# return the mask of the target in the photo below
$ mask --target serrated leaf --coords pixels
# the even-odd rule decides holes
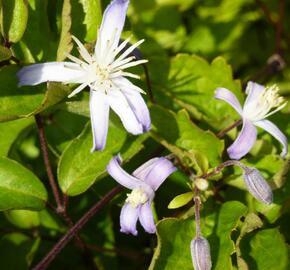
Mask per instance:
[[[255,262],[257,269],[262,270],[267,270],[271,269],[280,270],[285,270],[289,269],[290,264],[289,263],[288,248],[283,237],[277,228],[269,229],[260,231],[251,239],[250,243],[251,247],[251,251],[250,253]]]
[[[180,106],[186,108],[194,118],[205,121],[218,130],[220,130],[232,123],[235,119],[239,118],[238,114],[229,106],[224,102],[219,101],[214,98],[214,93],[217,87],[224,87],[229,89],[242,101],[242,95],[240,83],[234,80],[231,68],[222,57],[215,58],[211,64],[202,58],[195,55],[179,54],[176,57],[172,58],[167,83],[159,88],[158,87],[158,81],[156,87],[172,99]],[[161,99],[160,101],[161,105],[163,102]]]
[[[212,166],[218,165],[223,150],[224,144],[214,134],[209,131],[205,131],[196,126],[190,119],[189,116],[184,109],[176,114],[174,112],[155,105],[150,107],[151,111],[152,121],[154,127],[151,132],[153,138],[177,155],[181,161],[187,166],[194,166],[200,175],[208,169],[208,163]]]
[[[1,15],[2,19],[1,28],[2,26],[1,32],[4,37],[8,42],[15,43],[19,41],[22,37],[26,29],[28,17],[28,10],[27,1],[25,0],[11,0],[7,1],[2,1],[2,10],[1,8],[2,13]]]
[[[232,265],[231,256],[235,251],[235,247],[234,243],[231,239],[231,235],[232,231],[236,228],[241,217],[247,213],[247,207],[241,203],[237,201],[230,201],[232,202],[227,202],[222,205],[219,213],[216,233],[218,237],[219,245],[218,250],[214,244],[212,246],[213,252],[217,253],[216,259],[216,263],[213,268],[216,270],[233,269]]]
[[[70,0],[64,0],[63,5],[61,21],[61,35],[59,44],[57,52],[57,61],[63,61],[66,57],[67,54],[71,51],[73,47],[71,33],[71,27],[72,23],[71,14],[71,4]]]
[[[145,135],[132,139],[127,140],[127,134],[125,130],[115,125],[111,122],[108,134],[107,143],[104,150],[90,153],[93,141],[91,131],[91,127],[88,123],[84,130],[64,151],[60,159],[58,169],[58,178],[61,189],[66,194],[70,196],[78,195],[86,191],[94,182],[102,177],[106,174],[106,167],[111,158],[115,155],[120,152],[124,160],[129,159],[137,153],[142,147],[142,143],[146,136]]]
[[[0,157],[0,210],[21,209],[41,210],[45,205],[47,198],[47,194],[46,190],[44,186],[38,178],[30,171],[15,161],[4,157]]]
[[[182,194],[178,195],[172,199],[168,206],[169,209],[174,209],[179,208],[185,205],[190,202],[193,198],[194,195],[193,192],[189,192]]]

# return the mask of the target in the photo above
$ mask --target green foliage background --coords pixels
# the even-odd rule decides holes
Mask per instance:
[[[234,92],[241,101],[245,99],[244,86],[251,79],[264,84],[278,84],[285,99],[290,99],[290,69],[288,65],[290,44],[289,1],[251,0],[131,0],[123,38],[133,34],[133,40],[146,39],[141,48],[144,57],[149,60],[148,67],[155,103],[148,101],[153,126],[149,133],[137,137],[127,134],[117,117],[112,113],[106,151],[90,153],[92,138],[90,130],[87,91],[71,99],[66,98],[71,88],[57,83],[49,83],[34,87],[18,87],[16,73],[22,66],[33,63],[65,60],[65,52],[77,53],[72,43],[71,35],[75,35],[92,50],[103,11],[109,1],[93,0],[0,0],[0,22],[1,30],[0,61],[0,135],[0,260],[0,269],[29,269],[39,261],[68,229],[67,224],[48,207],[54,202],[43,163],[34,116],[39,113],[44,119],[50,157],[60,189],[69,199],[68,212],[74,223],[91,206],[116,184],[106,173],[106,164],[115,155],[120,152],[126,163],[126,170],[131,171],[149,158],[174,153],[184,168],[189,168],[199,175],[227,160],[226,148],[237,135],[237,129],[233,130],[222,139],[217,138],[217,133],[237,120],[238,116],[230,106],[213,98],[215,88],[224,86]],[[213,269],[228,270],[233,269],[248,270],[290,270],[289,255],[290,231],[290,202],[289,155],[283,160],[279,155],[281,147],[277,141],[261,130],[253,150],[241,161],[259,169],[274,190],[274,203],[268,206],[258,203],[245,189],[239,169],[227,169],[210,181],[208,190],[202,194],[201,226],[203,234],[210,241]],[[49,269],[148,269],[155,270],[192,269],[189,244],[195,234],[194,214],[191,202],[180,209],[168,209],[167,205],[177,195],[191,191],[188,185],[191,181],[185,173],[180,170],[169,177],[157,193],[154,207],[158,230],[157,236],[145,234],[140,227],[138,237],[124,235],[119,232],[119,215],[126,191],[119,195],[88,223],[79,235],[87,246],[85,254],[72,241],[57,257]],[[290,104],[271,118],[289,138],[290,132]],[[135,68],[143,79],[136,83],[146,90],[145,77],[142,68]]]

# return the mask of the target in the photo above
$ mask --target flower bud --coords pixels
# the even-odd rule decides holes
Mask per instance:
[[[197,178],[195,181],[195,184],[198,189],[202,191],[205,191],[208,187],[208,181],[205,179],[201,178]]]
[[[258,169],[252,168],[247,167],[243,176],[245,183],[249,192],[259,201],[266,204],[271,204],[273,200],[272,190],[271,189],[269,185],[259,171]]]
[[[208,242],[205,238],[199,236],[192,240],[190,246],[192,259],[193,265],[195,270],[210,270],[212,265],[211,260],[209,243]]]

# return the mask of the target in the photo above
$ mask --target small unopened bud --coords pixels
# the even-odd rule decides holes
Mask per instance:
[[[208,187],[208,181],[205,179],[201,178],[197,178],[195,181],[195,184],[198,189],[202,191],[206,190]]]
[[[269,185],[259,171],[258,169],[252,168],[247,167],[243,176],[245,183],[249,192],[259,201],[266,204],[271,204],[273,200],[272,190],[271,189]]]
[[[210,270],[212,265],[211,260],[209,243],[208,242],[204,237],[199,236],[192,240],[190,246],[192,259],[193,265],[195,270]]]

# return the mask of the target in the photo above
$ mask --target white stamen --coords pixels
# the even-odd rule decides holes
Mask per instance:
[[[243,112],[243,116],[248,119],[254,122],[264,119],[285,107],[287,103],[288,102],[284,102],[284,98],[279,96],[278,94],[279,88],[275,85],[273,85],[273,86],[265,88],[258,97],[257,99],[250,102],[244,106]]]
[[[131,193],[127,194],[127,197],[126,202],[131,204],[131,206],[135,208],[141,204],[143,204],[148,201],[148,197],[144,190],[141,188],[135,188],[137,189],[133,189]]]

